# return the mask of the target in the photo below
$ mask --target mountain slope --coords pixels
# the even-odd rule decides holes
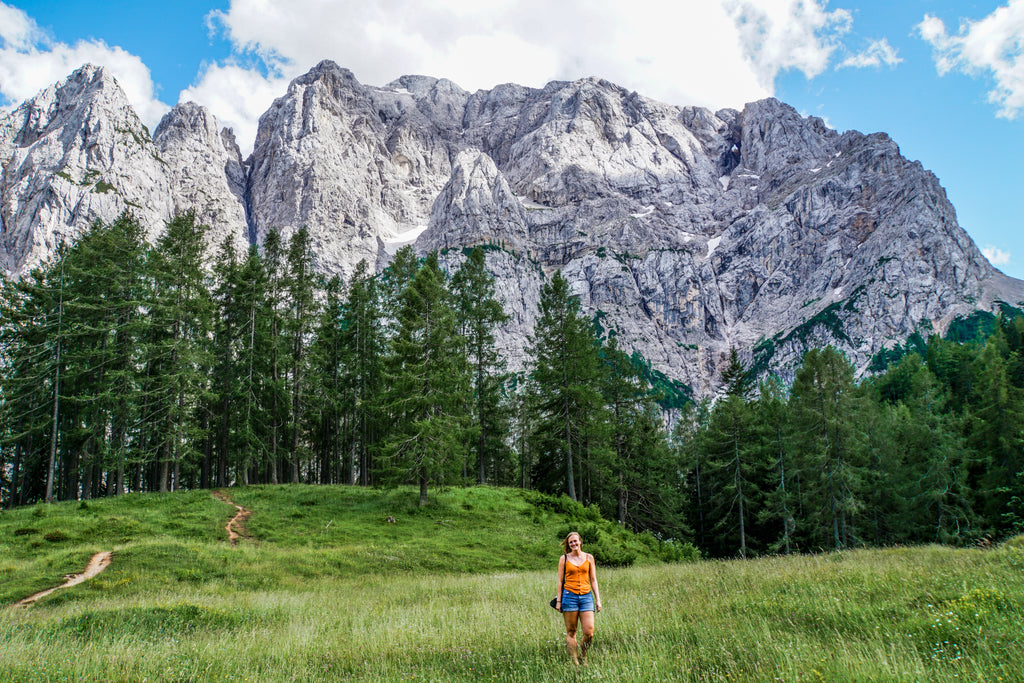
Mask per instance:
[[[1024,284],[994,270],[956,221],[955,211],[935,176],[903,155],[885,134],[840,133],[774,99],[750,103],[741,111],[668,106],[599,79],[556,82],[538,90],[510,84],[470,94],[447,80],[408,76],[382,87],[361,85],[352,73],[327,60],[296,80],[262,117],[253,154],[243,162],[232,139],[200,106],[179,104],[160,125],[152,143],[138,128],[115,82],[87,66],[0,121],[0,157],[3,161],[0,239],[6,271],[16,275],[49,253],[59,235],[72,236],[93,218],[110,219],[125,207],[140,211],[152,233],[176,210],[193,209],[214,227],[211,244],[225,238],[261,243],[270,229],[309,228],[319,269],[348,276],[360,259],[382,268],[400,244],[414,241],[418,252],[441,251],[449,268],[458,266],[463,248],[489,244],[487,260],[511,320],[499,336],[514,369],[522,367],[542,283],[556,269],[562,269],[586,309],[661,372],[701,394],[712,393],[732,346],[760,369],[788,377],[808,347],[836,344],[863,372],[877,353],[919,331],[943,331],[955,317],[1024,303]]]

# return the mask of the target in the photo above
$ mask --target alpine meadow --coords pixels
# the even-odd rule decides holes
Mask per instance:
[[[1024,669],[1024,283],[997,271],[963,230],[939,180],[883,133],[841,132],[772,98],[718,111],[664,104],[597,77],[468,92],[449,80],[410,75],[378,88],[326,59],[295,78],[264,114],[249,158],[206,108],[186,101],[169,110],[151,135],[109,70],[88,64],[0,117],[0,679],[7,681],[801,681],[1021,681]],[[573,627],[547,605],[556,590],[560,543],[573,530],[596,563],[603,603],[588,666],[574,667],[565,646]]]

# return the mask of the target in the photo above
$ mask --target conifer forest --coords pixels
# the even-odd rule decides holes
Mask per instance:
[[[438,487],[496,484],[567,496],[632,529],[694,545],[710,557],[731,557],[933,542],[969,546],[1024,532],[1024,317],[979,315],[971,324],[953,325],[945,336],[913,337],[859,380],[846,357],[831,347],[807,351],[790,384],[771,377],[757,382],[734,350],[715,399],[671,401],[651,381],[643,360],[619,348],[615,336],[583,311],[560,272],[544,281],[526,368],[512,373],[496,348],[495,335],[506,318],[480,247],[467,251],[460,267],[447,273],[435,253],[420,259],[406,246],[380,274],[362,262],[347,282],[316,273],[309,234],[301,229],[286,239],[272,231],[261,247],[240,254],[226,241],[206,264],[206,228],[189,212],[175,217],[153,245],[132,215],[94,224],[81,239],[20,280],[3,281],[0,296],[0,505],[4,507],[129,493],[292,482],[362,486],[412,485],[424,506]]]

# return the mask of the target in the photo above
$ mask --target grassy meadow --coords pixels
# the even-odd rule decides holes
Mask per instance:
[[[679,554],[648,537],[631,535],[582,508],[518,491],[485,487],[442,491],[427,509],[416,509],[416,492],[291,485],[226,489],[232,500],[254,512],[247,522],[248,537],[232,548],[223,527],[237,510],[205,491],[140,495],[4,511],[0,522],[0,681],[550,681],[583,680],[636,681],[1024,681],[1024,542],[1020,539],[989,549],[957,549],[929,546],[736,561],[663,562]],[[561,617],[546,605],[554,591],[558,539],[572,526],[584,529],[585,550],[599,549],[599,576],[605,610],[598,616],[595,645],[587,670],[574,670],[567,661]],[[113,550],[112,566],[95,578],[24,607],[10,606],[20,598],[61,583],[65,574],[81,572],[93,552]]]

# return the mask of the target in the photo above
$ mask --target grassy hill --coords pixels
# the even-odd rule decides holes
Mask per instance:
[[[290,485],[226,489],[232,501],[252,511],[245,524],[248,537],[231,547],[224,527],[237,510],[206,491],[132,496],[14,510],[0,514],[0,603],[5,605],[60,583],[65,574],[80,572],[94,552],[113,550],[113,561],[107,570],[83,584],[54,592],[30,607],[5,607],[0,618],[0,680],[235,681],[425,680],[436,681],[563,681],[569,679],[735,681],[959,680],[1024,680],[1024,542],[984,549],[902,548],[730,562],[663,562],[686,558],[686,549],[629,533],[575,503],[520,491],[484,487],[443,491],[427,509],[418,509],[415,492]],[[569,671],[560,617],[545,604],[554,591],[558,539],[578,527],[598,560],[605,610],[597,619],[597,643],[587,672]]]
[[[135,495],[17,509],[0,514],[0,604],[8,604],[37,591],[59,584],[64,575],[80,571],[94,552],[114,550],[115,564],[90,586],[77,591],[107,594],[115,584],[119,596],[183,584],[231,590],[268,589],[300,585],[321,578],[404,573],[489,573],[550,568],[560,553],[558,542],[571,530],[580,530],[601,566],[648,564],[692,556],[692,548],[659,542],[649,535],[635,535],[600,517],[596,510],[567,500],[519,490],[484,487],[453,489],[436,494],[433,505],[420,509],[417,494],[409,489],[383,491],[356,487],[287,485],[224,489],[231,501],[253,512],[244,523],[248,538],[237,547],[230,547],[225,526],[236,513],[235,506],[217,499],[210,491]],[[47,603],[76,599],[77,594],[48,596]]]

